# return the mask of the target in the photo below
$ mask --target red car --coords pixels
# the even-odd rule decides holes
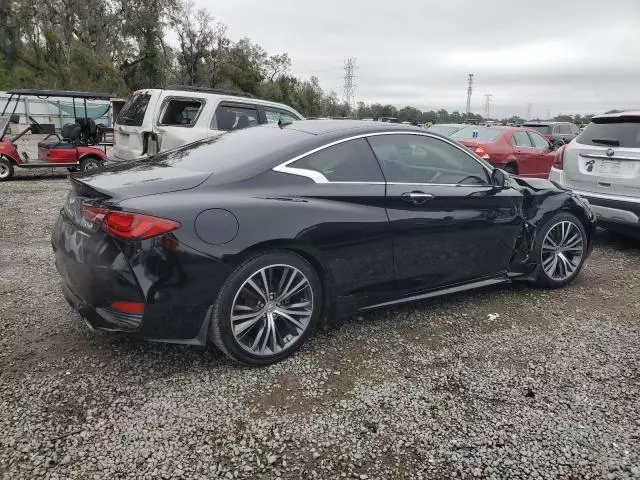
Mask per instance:
[[[524,177],[533,177],[547,179],[555,156],[554,148],[541,134],[532,129],[517,127],[487,127],[470,125],[450,135],[451,138],[466,146],[491,164],[510,173]]]

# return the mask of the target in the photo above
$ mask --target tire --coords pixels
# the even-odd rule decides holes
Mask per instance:
[[[0,157],[0,181],[7,181],[11,179],[14,174],[14,167],[11,161],[5,157]]]
[[[322,284],[316,271],[304,258],[292,252],[282,251],[271,251],[258,254],[246,260],[234,270],[221,289],[216,300],[210,321],[210,338],[217,347],[231,359],[243,365],[260,366],[276,363],[292,355],[304,342],[317,326],[319,320],[323,298]],[[287,291],[296,293],[279,302]],[[264,277],[269,285],[269,292],[265,292]],[[250,280],[260,289],[261,294],[250,284]],[[232,321],[232,312],[237,318]],[[235,321],[235,330],[231,325]]]
[[[84,172],[86,171],[98,169],[102,167],[102,161],[98,157],[90,156],[81,160],[79,166],[79,170]]]
[[[536,245],[534,253],[538,263],[537,274],[537,283],[548,288],[560,288],[572,281],[579,273],[585,261],[588,244],[588,238],[582,222],[573,214],[562,212],[554,215],[543,223],[539,229],[536,238]],[[562,235],[566,231],[566,237]]]
[[[504,168],[505,171],[511,175],[516,175],[518,174],[517,169],[517,167],[513,164],[507,164]]]

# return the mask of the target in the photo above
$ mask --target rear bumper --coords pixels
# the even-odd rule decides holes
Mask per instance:
[[[588,200],[591,210],[595,213],[599,225],[607,228],[619,226],[625,229],[640,230],[640,197],[628,197],[590,192],[578,190],[573,190],[573,192],[583,198]],[[563,171],[552,168],[548,179],[562,186],[566,185],[565,184]]]
[[[207,341],[206,322],[208,312],[217,295],[217,290],[231,272],[229,267],[204,256],[174,241],[164,242],[165,236],[138,242],[122,243],[101,232],[92,234],[82,231],[61,212],[52,231],[52,244],[55,255],[55,264],[61,276],[63,294],[72,307],[77,310],[92,328],[103,330],[127,332],[151,340],[202,345]],[[117,301],[144,303],[144,313],[140,315],[121,313],[110,306]]]

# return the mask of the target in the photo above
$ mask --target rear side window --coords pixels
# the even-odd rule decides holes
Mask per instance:
[[[210,127],[214,129],[226,131],[238,130],[259,125],[257,109],[251,105],[240,105],[222,104],[217,108]]]
[[[267,123],[278,123],[279,119],[285,122],[293,121],[297,121],[300,119],[291,113],[287,111],[270,107],[264,107],[264,111],[266,116]]]
[[[640,148],[640,117],[634,116],[621,116],[609,118],[593,119],[591,123],[587,125],[584,131],[578,136],[576,141],[581,144],[600,146],[618,146],[626,148]]]
[[[566,135],[571,134],[571,130],[569,126],[570,125],[566,125],[562,124],[564,125],[559,125],[558,128],[559,134]]]
[[[371,149],[365,140],[361,138],[340,143],[309,155],[289,165],[289,167],[316,171],[321,173],[330,181],[341,182],[383,182],[384,178],[379,165]]]
[[[533,146],[530,138],[526,131],[521,131],[513,133],[512,143],[514,146],[527,147],[531,148]]]
[[[529,134],[533,143],[534,148],[545,149],[551,148],[549,143],[544,137],[537,133],[533,132],[529,132]]]
[[[159,125],[191,127],[195,124],[204,104],[204,101],[193,99],[170,99],[166,104],[163,111]]]
[[[473,139],[478,140],[493,141],[497,139],[502,133],[502,131],[497,129],[493,129],[485,127],[469,126],[470,127],[465,127],[458,131],[450,135],[450,138],[455,139]]]
[[[119,125],[132,126],[142,126],[144,118],[151,96],[148,94],[134,94],[126,103],[121,110],[116,121]]]

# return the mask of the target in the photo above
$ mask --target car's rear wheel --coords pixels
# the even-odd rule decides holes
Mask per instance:
[[[96,157],[86,157],[80,162],[80,166],[79,167],[81,171],[87,171],[97,169],[102,167],[102,163],[100,159]]]
[[[232,359],[243,364],[257,366],[275,363],[293,354],[303,343],[317,324],[322,303],[322,284],[314,268],[303,258],[291,252],[267,252],[252,257],[236,268],[220,291],[211,317],[211,336],[213,343]]]
[[[538,281],[541,285],[552,288],[562,287],[574,279],[581,269],[586,257],[588,239],[582,222],[575,216],[569,213],[559,213],[547,220],[538,231],[536,253],[538,261]]]
[[[0,157],[0,181],[5,181],[11,179],[14,174],[14,169],[13,165],[10,160],[4,157]]]

